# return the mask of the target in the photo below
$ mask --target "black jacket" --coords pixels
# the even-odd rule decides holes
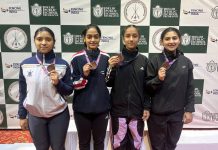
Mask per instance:
[[[113,68],[110,74],[109,79],[107,82],[107,85],[112,87],[111,92],[111,115],[113,116],[120,117],[141,118],[143,114],[143,110],[145,109],[149,110],[150,104],[150,100],[146,95],[144,87],[145,87],[145,82],[147,62],[147,58],[143,55],[138,53],[138,50],[133,53],[128,53],[128,51],[124,48],[123,52],[122,50],[122,54],[124,57],[124,63]]]
[[[164,81],[159,80],[158,75],[158,71],[161,66],[165,61],[165,57],[163,53],[158,54],[150,59],[149,60],[147,70],[147,88],[150,94],[151,98],[151,112],[158,114],[166,114],[173,113],[178,111],[183,110],[187,112],[194,112],[194,96],[193,73],[193,67],[192,63],[188,58],[184,56],[182,52],[178,51],[177,52],[175,56],[166,53],[167,58],[170,60],[175,59],[175,61],[167,71],[166,76]]]

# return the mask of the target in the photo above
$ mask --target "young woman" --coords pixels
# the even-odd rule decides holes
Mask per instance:
[[[32,138],[35,146],[37,150],[48,150],[51,145],[52,150],[65,150],[65,139],[67,132],[70,117],[67,105],[67,103],[63,97],[64,95],[68,95],[72,93],[73,89],[72,83],[70,79],[71,77],[71,73],[70,68],[67,62],[57,57],[56,56],[53,49],[55,44],[55,37],[53,31],[46,27],[42,27],[37,29],[34,36],[34,42],[37,49],[36,55],[25,60],[21,63],[19,79],[19,95],[20,93],[19,102],[19,110],[18,112],[20,120],[20,125],[22,129],[26,129],[29,127]],[[28,113],[28,122],[26,118]]]
[[[148,64],[147,73],[147,87],[150,93],[151,97],[151,112],[150,117],[148,120],[148,129],[152,147],[153,150],[174,150],[179,139],[184,123],[190,123],[192,120],[192,112],[194,112],[194,96],[193,73],[193,69],[192,62],[186,57],[183,54],[178,48],[181,42],[181,36],[179,30],[171,27],[164,30],[161,35],[160,43],[164,48],[163,52],[150,59]]]
[[[137,45],[139,41],[140,37],[140,32],[138,28],[134,25],[130,25],[125,27],[122,34],[122,38],[124,46],[119,56],[114,56],[109,59],[109,67],[107,75],[107,84],[112,87],[111,94],[111,109],[112,131],[113,136],[112,139],[113,148],[117,150],[139,150],[141,146],[143,135],[144,127],[144,123],[143,119],[147,120],[149,116],[149,106],[150,102],[145,92],[145,82],[147,62],[147,58],[143,55],[139,53]]]
[[[79,146],[80,150],[90,150],[90,144],[91,134],[93,137],[95,150],[104,150],[104,140],[106,132],[108,121],[108,114],[110,106],[109,103],[109,92],[106,85],[105,79],[105,75],[107,70],[109,55],[103,52],[98,48],[101,36],[101,32],[98,26],[94,25],[87,25],[82,34],[84,38],[84,49],[80,51],[74,55],[71,62],[72,68],[72,73],[74,84],[75,90],[73,100],[73,106],[75,123],[77,128],[79,140]]]

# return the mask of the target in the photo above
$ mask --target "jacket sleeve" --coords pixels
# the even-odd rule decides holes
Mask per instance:
[[[74,57],[71,62],[72,72],[73,85],[75,90],[79,90],[85,88],[88,82],[88,80],[84,77],[83,73],[83,69],[81,68],[84,66],[79,66],[78,58],[77,60],[76,58],[78,57]]]
[[[152,60],[150,60],[148,61],[147,70],[146,85],[146,89],[150,95],[151,95],[155,94],[158,89],[162,86],[163,81],[159,80],[158,75],[158,71],[159,69],[157,63],[158,62],[154,63],[155,59]]]
[[[23,105],[24,100],[25,100],[27,93],[27,89],[26,80],[24,76],[23,75],[23,71],[21,66],[20,65],[19,80],[19,102],[18,115],[20,119],[25,119],[27,115],[27,111]]]
[[[66,72],[63,78],[59,80],[59,82],[56,86],[58,93],[60,93],[62,95],[70,95],[73,91],[73,86],[71,78],[71,72],[69,64],[68,65],[66,61],[66,67],[67,65]]]
[[[193,66],[190,60],[189,64],[190,68],[189,66],[188,75],[188,82],[186,94],[186,99],[185,112],[194,112],[195,110],[194,105],[195,101],[194,90],[194,83],[193,70]]]

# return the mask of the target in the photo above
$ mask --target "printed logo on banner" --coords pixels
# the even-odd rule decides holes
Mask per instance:
[[[210,41],[214,43],[218,43],[218,38],[210,37]]]
[[[5,104],[5,99],[4,88],[4,84],[3,79],[0,79],[0,104]]]
[[[213,60],[211,60],[208,64],[207,62],[206,70],[211,73],[214,72],[218,72],[218,63],[217,63]]]
[[[205,121],[218,121],[218,113],[211,113],[208,109],[206,112],[205,110],[202,114],[202,120]]]
[[[6,109],[5,105],[1,104],[0,105],[0,128],[3,128],[1,127],[6,128],[7,127],[7,123],[6,114]]]
[[[213,8],[211,14],[212,18],[217,19],[218,19],[218,6],[217,6]]]
[[[119,25],[120,23],[120,1],[114,0],[109,0],[111,1],[105,0],[94,0],[96,1],[91,1],[91,9],[92,7],[91,14],[91,23],[97,24],[100,25]]]
[[[203,90],[204,84],[204,80],[202,79],[195,79],[194,81],[194,85],[195,89],[194,90],[195,100],[195,104],[202,104]]]
[[[137,24],[143,21],[144,20],[145,20],[147,13],[147,9],[145,4],[140,0],[132,0],[128,2],[125,6],[124,11],[124,15],[127,21],[134,24]]]
[[[180,0],[176,1],[172,0],[161,0],[163,1],[156,0],[152,0],[151,3],[151,11],[150,16],[151,20],[150,24],[152,25],[167,26],[172,25],[176,26],[179,25],[180,7]],[[169,3],[171,4],[169,8]]]
[[[218,89],[214,89],[210,90],[206,89],[205,92],[206,90],[206,94],[210,95],[210,94],[214,95],[218,95]]]
[[[152,43],[155,48],[160,51],[164,50],[163,49],[163,47],[160,43],[160,41],[161,33],[167,28],[158,28],[160,29],[156,30],[152,37]]]
[[[77,52],[84,48],[84,44],[82,35],[81,34],[85,27],[83,26],[73,26],[63,25],[61,26],[62,42],[62,52]]]
[[[2,40],[1,47],[2,52],[16,52],[20,51],[24,52],[27,51],[31,51],[30,46],[31,45],[30,38],[30,31],[29,26],[25,25],[14,26],[8,25],[1,25],[0,33],[1,39],[4,39],[4,43]]]
[[[202,9],[195,9],[193,8],[189,10],[184,10],[183,8],[183,14],[187,15],[191,15],[196,16],[200,15],[204,13],[207,13]]]
[[[14,5],[10,4],[10,6],[5,6],[7,7],[1,6],[1,12],[6,13],[12,14],[16,14],[20,12],[24,11],[20,4],[12,4]]]
[[[8,91],[5,93],[6,103],[9,104],[17,104],[19,101],[19,82],[15,79],[4,79],[4,85],[5,91]]]
[[[14,50],[18,50],[18,51],[22,49],[27,45],[27,41],[28,41],[26,33],[20,28],[16,27],[12,27],[5,31],[4,37],[4,41],[6,45],[7,46],[11,49]]]
[[[29,1],[30,15],[30,23],[33,24],[52,24],[52,25],[56,24],[60,24],[60,6],[59,1],[45,0],[47,1],[36,0],[34,1]]]
[[[182,26],[181,28],[180,26],[180,30],[182,38],[181,44],[181,48],[184,53],[207,53],[207,46],[208,32],[209,28],[207,27],[186,27]]]
[[[17,104],[6,104],[6,113],[8,126],[18,127],[17,126],[19,125],[18,112],[17,114],[18,110]]]

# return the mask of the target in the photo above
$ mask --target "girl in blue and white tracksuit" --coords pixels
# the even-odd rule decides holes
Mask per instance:
[[[51,145],[52,150],[65,150],[65,139],[68,127],[70,116],[69,118],[69,113],[67,103],[63,97],[72,93],[73,89],[71,78],[71,72],[68,63],[64,60],[55,56],[53,49],[55,41],[54,33],[50,29],[46,27],[41,27],[35,32],[34,41],[37,49],[37,53],[32,57],[25,59],[21,64],[19,78],[19,109],[18,113],[20,120],[20,125],[23,130],[29,128],[34,144],[37,150],[48,150]],[[28,122],[26,118],[27,118],[28,116]]]

